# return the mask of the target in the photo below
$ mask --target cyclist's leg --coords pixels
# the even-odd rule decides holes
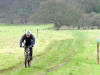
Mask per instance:
[[[32,46],[30,49],[30,60],[32,60],[32,54],[33,50],[32,52]]]
[[[25,61],[25,69],[27,67],[26,64],[27,63],[26,60],[26,47],[24,47],[24,51]]]
[[[24,45],[24,52],[26,52],[26,49],[27,45],[25,43]]]
[[[24,45],[24,54],[26,51],[27,47],[28,46]]]

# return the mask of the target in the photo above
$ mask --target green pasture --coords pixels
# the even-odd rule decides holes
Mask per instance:
[[[12,26],[14,25],[1,25],[0,28],[0,75],[99,75],[100,73],[100,66],[98,63],[97,65],[96,56],[96,38],[100,38],[100,33],[99,35],[100,30],[58,30],[60,31],[54,30],[52,28],[53,24],[47,25],[41,25],[37,26],[29,25],[18,25]],[[24,67],[24,49],[19,47],[19,42],[21,37],[25,32],[27,30],[31,30],[31,31],[34,35],[36,39],[36,43],[34,49],[34,59],[31,64],[31,67],[26,69]],[[37,39],[37,37],[37,27],[39,30],[39,34]]]

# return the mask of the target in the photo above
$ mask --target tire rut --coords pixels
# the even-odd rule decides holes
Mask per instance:
[[[0,70],[0,73],[2,73],[14,70],[15,69],[17,69],[20,68],[23,64],[24,66],[24,62],[22,62],[18,64],[7,69]],[[43,56],[43,54],[40,54],[35,56],[34,55],[33,60],[34,60],[38,57]]]
[[[58,69],[67,64],[70,63],[71,59],[71,57],[76,55],[78,53],[75,52],[71,54],[70,54],[65,61],[64,59],[63,62],[59,64],[58,64],[55,66],[46,70],[46,72],[51,72]]]

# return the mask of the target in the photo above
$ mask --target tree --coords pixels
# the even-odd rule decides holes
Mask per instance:
[[[35,14],[32,14],[34,15],[30,18],[32,19],[33,18],[33,22],[38,23],[38,22],[41,23],[50,23],[52,18],[52,22],[54,22],[55,26],[60,27],[61,25],[65,25],[69,26],[75,24],[77,24],[81,16],[81,14],[79,10],[78,9],[74,9],[76,8],[72,6],[68,4],[69,5],[67,5],[65,0],[64,0],[61,2],[58,0],[59,1],[54,1],[52,0],[47,2],[40,6],[42,7],[39,9],[38,10]]]

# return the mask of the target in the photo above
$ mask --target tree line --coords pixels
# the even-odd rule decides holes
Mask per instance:
[[[33,24],[50,23],[54,23],[55,27],[55,28],[59,28],[63,25],[70,26],[75,27],[73,26],[78,26],[79,28],[81,27],[94,26],[98,26],[96,27],[100,28],[100,0],[5,0],[7,1],[3,0],[0,0],[0,22],[2,23],[19,24],[29,24],[27,23]]]

